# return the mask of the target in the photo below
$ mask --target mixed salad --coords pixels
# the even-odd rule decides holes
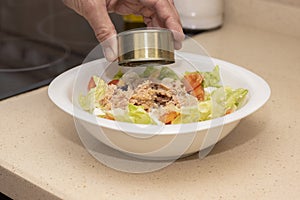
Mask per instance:
[[[168,124],[174,124],[198,122],[223,116],[232,113],[241,107],[245,101],[248,91],[242,88],[234,89],[228,86],[224,86],[220,85],[219,67],[217,66],[210,72],[201,72],[197,71],[191,72],[187,72],[181,76],[177,75],[170,67],[164,66],[156,67],[152,67],[141,68],[124,73],[120,70],[108,84],[98,76],[91,77],[88,86],[88,91],[87,95],[80,95],[79,99],[79,103],[83,109],[99,117],[114,120],[125,122],[143,124],[155,124],[159,125]]]

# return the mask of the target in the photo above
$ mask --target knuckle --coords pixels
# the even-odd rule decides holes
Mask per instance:
[[[97,3],[93,0],[77,0],[78,4],[77,4],[80,11],[82,15],[88,17],[92,15],[96,10],[97,6]]]
[[[114,30],[114,27],[104,26],[106,27],[102,27],[98,29],[95,31],[95,35],[97,39],[99,42],[103,42],[107,39],[111,37],[112,35],[116,34],[116,31],[111,31]]]

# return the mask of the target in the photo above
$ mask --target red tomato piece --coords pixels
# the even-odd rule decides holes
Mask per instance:
[[[199,101],[203,101],[204,99],[205,93],[203,88],[200,84],[198,87],[193,89],[193,91],[191,91],[191,94],[196,97]]]
[[[184,76],[183,82],[187,92],[189,92],[193,90],[199,86],[200,86],[203,80],[203,77],[198,72],[195,72],[187,74]]]
[[[88,84],[88,90],[92,89],[92,88],[96,87],[96,85],[92,76]]]
[[[108,84],[109,85],[117,85],[119,82],[119,80],[113,79],[115,80],[111,80]]]

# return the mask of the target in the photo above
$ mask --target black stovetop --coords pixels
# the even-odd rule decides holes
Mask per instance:
[[[54,41],[47,41],[47,42],[19,36],[13,36],[13,34],[4,34],[2,31],[0,42],[0,99],[2,99],[27,91],[49,84],[52,79],[64,71],[72,67],[81,63],[84,55],[77,54],[71,51],[68,47]]]
[[[0,1],[0,100],[49,84],[56,76],[73,67],[81,64],[90,51],[99,44],[95,37],[93,32],[88,23],[80,16],[63,5],[61,1],[51,0],[47,1],[31,0],[18,1],[14,0],[8,1]],[[115,15],[111,15],[112,20],[115,25],[118,32],[124,30],[124,24],[121,16]],[[99,58],[104,56],[99,54]]]

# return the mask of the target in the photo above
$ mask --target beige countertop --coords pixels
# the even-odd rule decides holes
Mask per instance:
[[[116,171],[105,166],[93,158],[85,149],[77,136],[72,117],[59,110],[48,98],[46,87],[5,100],[0,102],[0,191],[16,199],[152,199],[286,199],[300,199],[300,135],[300,96],[299,92],[300,82],[300,38],[238,25],[226,25],[222,29],[197,36],[194,38],[203,45],[212,56],[243,66],[263,77],[270,85],[272,92],[270,99],[265,106],[250,116],[242,120],[238,127],[234,129],[230,135],[217,144],[211,153],[205,158],[201,160],[194,156],[182,159],[161,170],[145,174],[129,174]]]

